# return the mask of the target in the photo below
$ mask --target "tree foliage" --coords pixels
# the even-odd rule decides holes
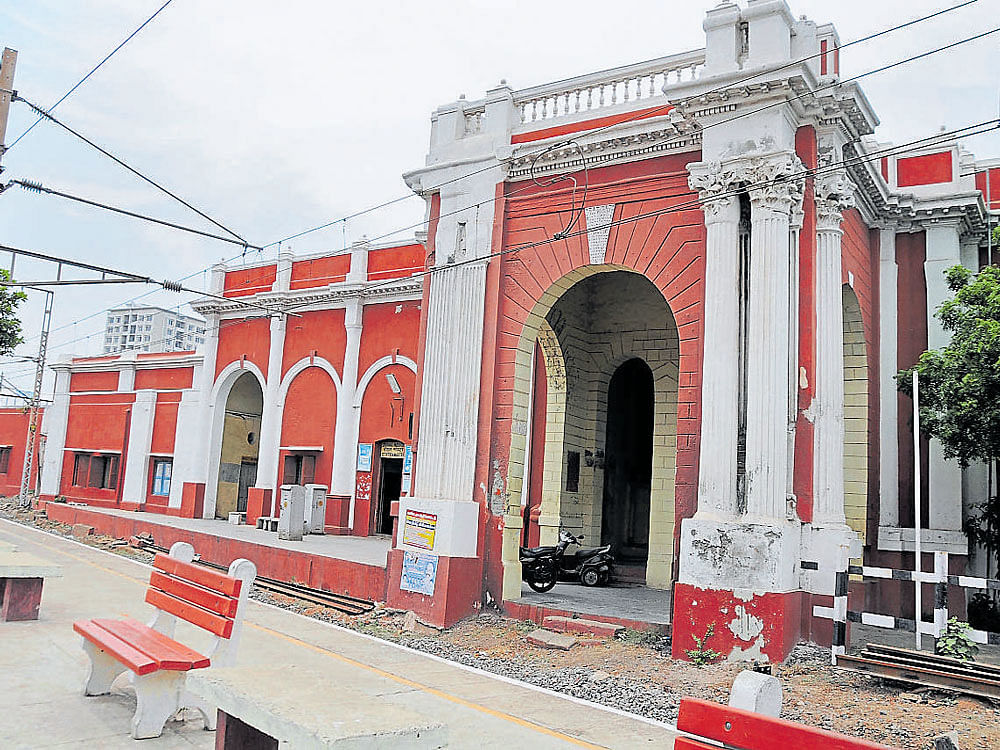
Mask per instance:
[[[6,355],[10,353],[23,341],[21,323],[17,315],[17,310],[20,303],[26,297],[25,293],[6,286],[0,286],[0,355]],[[10,274],[5,270],[0,270],[0,281],[10,281]]]
[[[952,337],[948,347],[923,353],[915,367],[897,374],[898,389],[912,396],[912,371],[918,372],[921,429],[926,434],[941,441],[946,458],[955,458],[964,466],[977,461],[991,462],[1000,459],[1000,267],[986,266],[975,278],[965,267],[955,266],[947,271],[946,279],[955,296],[943,304],[935,314]]]

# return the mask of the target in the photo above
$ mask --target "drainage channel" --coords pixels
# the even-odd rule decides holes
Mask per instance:
[[[373,602],[343,594],[338,594],[320,589],[258,576],[255,580],[255,586],[263,591],[280,595],[331,608],[348,615],[360,615],[371,611],[375,608]],[[229,570],[227,566],[209,562],[196,556],[195,562],[204,566],[223,571]],[[154,544],[146,543],[143,548],[167,554],[168,549]]]

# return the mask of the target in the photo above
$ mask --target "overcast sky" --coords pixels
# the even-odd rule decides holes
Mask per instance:
[[[399,175],[424,163],[431,110],[463,93],[474,100],[504,77],[515,89],[704,46],[703,15],[715,0],[517,1],[489,0],[344,3],[312,0],[174,0],[165,11],[57,109],[56,115],[256,244],[263,244],[408,192]],[[159,278],[179,278],[239,252],[237,248],[50,197],[12,189],[0,196],[0,243],[121,268]],[[49,106],[158,7],[164,0],[0,0],[0,45],[19,50],[15,89],[38,105]],[[997,116],[998,35],[864,80],[862,84],[881,119],[879,139],[902,142]],[[50,123],[42,123],[4,157],[5,178],[28,178],[52,187],[207,230],[215,228]],[[1000,24],[999,0],[981,0],[973,6],[842,52],[842,75],[853,75]],[[104,310],[150,289],[138,286],[60,288],[56,295],[50,355],[101,353]],[[844,42],[958,2],[949,0],[791,0],[792,13],[835,24]],[[423,203],[415,198],[291,243],[294,253],[340,248],[357,238],[384,234],[422,219]],[[18,353],[35,353],[42,295],[34,293],[23,309],[27,341]],[[979,158],[1000,156],[1000,138],[991,133],[966,142]],[[10,143],[35,119],[23,104],[14,104],[6,141]],[[0,372],[30,390],[31,366],[0,358]],[[172,308],[191,297],[159,291],[142,301]],[[43,272],[24,263],[17,276]],[[201,288],[204,273],[189,282]]]

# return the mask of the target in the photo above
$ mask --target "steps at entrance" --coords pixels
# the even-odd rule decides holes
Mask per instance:
[[[601,638],[612,638],[625,629],[623,625],[579,618],[552,615],[544,617],[543,624],[544,628],[562,633],[577,633],[589,635]]]
[[[548,649],[554,649],[568,651],[577,643],[577,639],[572,636],[544,629],[536,629],[527,634],[525,638],[526,642],[535,646]]]

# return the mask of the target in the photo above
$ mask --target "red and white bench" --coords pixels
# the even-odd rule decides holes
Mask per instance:
[[[887,746],[819,729],[745,710],[693,698],[682,698],[676,728],[690,736],[678,737],[674,742],[674,750],[719,750],[718,742],[736,750],[811,750],[818,747],[824,750],[892,750]]]
[[[73,627],[83,638],[83,647],[92,662],[83,692],[89,696],[108,694],[116,677],[128,671],[136,692],[137,704],[130,735],[135,739],[158,737],[162,733],[165,722],[183,707],[195,708],[203,715],[206,729],[215,729],[216,709],[184,688],[187,671],[213,666],[232,666],[235,662],[247,598],[256,574],[256,565],[245,559],[234,560],[226,574],[193,564],[194,550],[190,543],[178,542],[172,546],[169,555],[157,554],[144,601],[158,610],[148,626],[133,620],[95,619],[75,622]],[[178,617],[216,636],[204,655],[173,638]]]

